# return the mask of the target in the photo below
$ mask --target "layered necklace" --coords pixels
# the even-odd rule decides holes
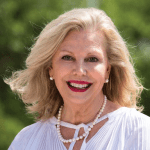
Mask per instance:
[[[96,123],[98,119],[98,117],[99,119],[104,110],[106,105],[107,99],[106,95],[105,97],[104,95],[104,100],[103,105],[100,110],[98,114],[94,120],[92,124],[93,125],[88,126],[87,131],[84,131],[86,132],[82,135],[76,138],[70,139],[67,140],[62,137],[60,130],[60,120],[63,106],[60,107],[59,110],[57,122],[57,131],[59,139],[64,143],[69,143],[80,140],[87,136]]]

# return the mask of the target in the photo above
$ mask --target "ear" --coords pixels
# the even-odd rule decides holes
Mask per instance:
[[[49,76],[54,78],[53,75],[54,75],[53,70],[53,68],[51,67],[49,67]]]
[[[109,77],[111,69],[111,65],[109,63],[106,71],[106,79],[109,79]]]

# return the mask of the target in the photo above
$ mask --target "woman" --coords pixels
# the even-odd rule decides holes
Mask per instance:
[[[19,94],[25,104],[31,104],[27,106],[30,113],[38,114],[38,121],[22,130],[15,138],[8,150],[67,150],[93,150],[149,150],[150,146],[148,141],[150,137],[150,118],[147,116],[137,111],[141,107],[137,107],[137,101],[143,88],[135,74],[133,66],[131,62],[129,53],[124,42],[110,18],[102,11],[94,8],[86,9],[75,9],[65,13],[54,20],[45,27],[38,38],[34,46],[32,47],[31,52],[26,61],[27,69],[20,71],[14,73],[10,79],[5,80],[11,87],[11,89]]]

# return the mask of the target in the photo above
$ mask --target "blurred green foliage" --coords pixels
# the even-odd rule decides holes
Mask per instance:
[[[9,87],[3,82],[2,78],[10,76],[12,71],[24,69],[25,65],[25,60],[29,52],[30,48],[34,42],[34,38],[37,37],[47,23],[56,18],[61,14],[73,8],[88,7],[96,7],[102,9],[110,16],[120,32],[120,33],[127,43],[132,57],[134,61],[137,75],[139,76],[145,88],[150,89],[150,23],[150,0],[144,0],[140,1],[134,0],[78,0],[74,1],[70,0],[42,0],[44,1],[36,0],[6,0],[8,1],[2,0],[0,2],[0,68],[0,73],[1,77],[0,82],[0,149],[3,150],[7,149],[15,136],[22,128],[32,123],[33,123],[33,118],[29,115],[27,115],[25,110],[24,105],[21,101],[16,95],[12,93]],[[144,113],[150,116],[150,92],[146,89],[142,94],[142,98],[141,103],[145,108]]]

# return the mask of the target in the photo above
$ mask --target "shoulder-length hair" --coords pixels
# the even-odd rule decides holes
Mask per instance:
[[[111,66],[111,70],[109,79],[109,83],[103,85],[103,92],[107,97],[111,101],[119,103],[121,106],[139,108],[137,105],[138,100],[143,89],[143,87],[135,74],[135,70],[128,50],[126,44],[120,35],[114,24],[104,11],[93,8],[85,8],[83,9],[74,9],[63,14],[48,24],[46,26],[37,38],[35,43],[31,49],[30,53],[26,60],[26,69],[19,71],[14,72],[10,78],[3,80],[11,86],[12,91],[16,92],[27,106],[28,113],[38,114],[37,118],[43,120],[44,120],[56,115],[58,112],[59,107],[63,104],[63,100],[54,82],[49,79],[49,68],[51,65],[52,58],[55,53],[62,42],[68,33],[72,30],[98,30],[104,33],[107,40],[107,49],[106,49],[108,60]]]

